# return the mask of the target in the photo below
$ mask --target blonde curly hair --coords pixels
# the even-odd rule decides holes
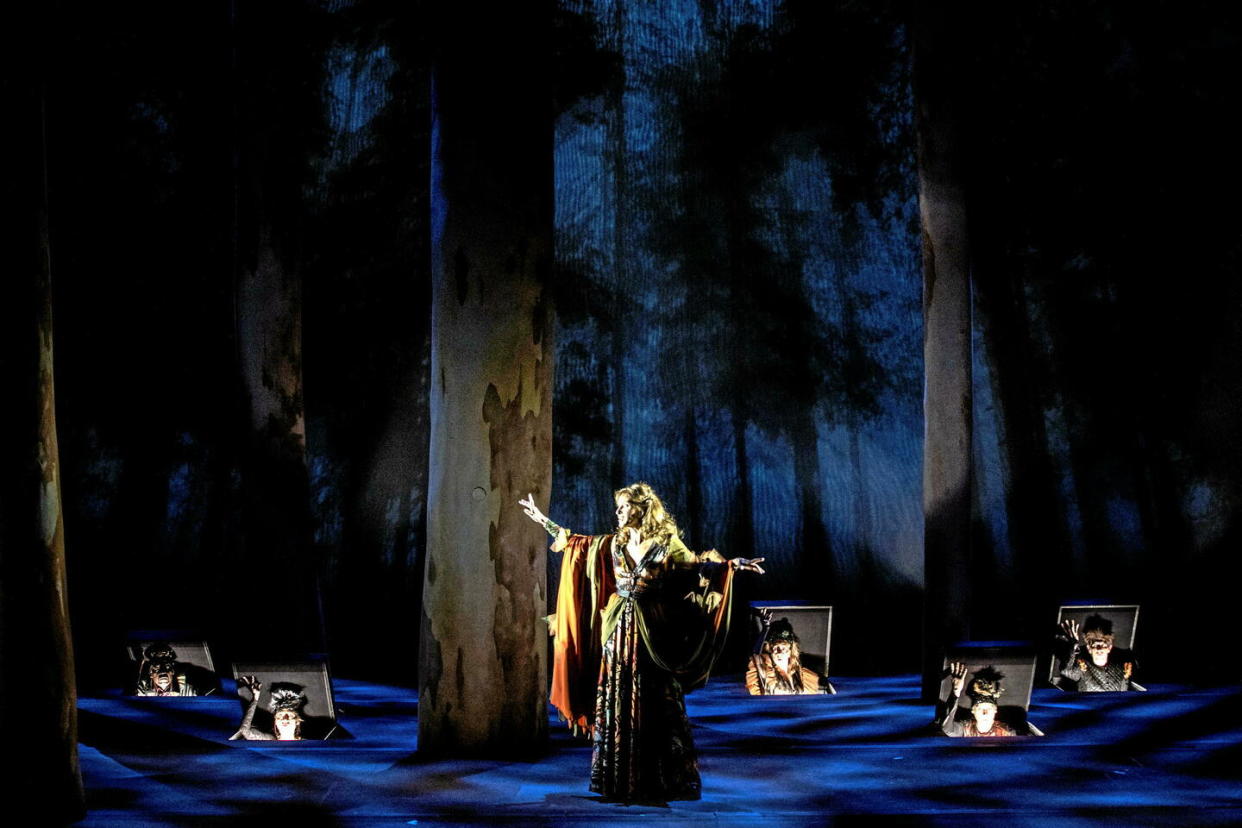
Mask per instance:
[[[666,544],[674,537],[680,537],[680,532],[673,516],[667,510],[659,497],[648,483],[640,481],[616,490],[613,500],[618,502],[623,498],[629,502],[633,514],[637,512],[640,541],[655,537],[659,543]],[[620,542],[624,542],[624,529],[618,529],[617,536]]]

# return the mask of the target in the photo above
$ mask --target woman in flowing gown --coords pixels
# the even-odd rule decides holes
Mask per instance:
[[[552,618],[555,655],[551,701],[575,731],[589,733],[593,744],[590,788],[606,798],[630,802],[699,799],[701,786],[695,751],[682,693],[703,683],[727,635],[733,572],[762,572],[762,558],[725,560],[715,549],[699,554],[687,549],[673,519],[649,484],[639,482],[615,492],[617,530],[610,535],[577,535],[555,524],[536,507],[531,496],[520,502],[529,517],[544,526],[554,538],[553,551],[563,553],[556,613]]]

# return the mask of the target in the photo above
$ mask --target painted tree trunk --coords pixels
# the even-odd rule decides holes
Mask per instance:
[[[48,226],[43,96],[37,85],[7,78],[2,88],[7,111],[22,114],[14,119],[5,156],[16,160],[4,178],[2,226],[4,259],[10,263],[0,318],[0,381],[10,421],[0,433],[0,739],[17,762],[7,763],[0,784],[6,802],[30,802],[43,822],[72,821],[84,813],[84,796],[78,761],[75,671],[66,584],[65,543],[54,390],[51,268]]]
[[[971,310],[970,265],[965,194],[959,164],[960,150],[955,107],[957,46],[952,39],[953,26],[936,3],[936,9],[921,5],[916,13],[913,48],[924,288],[924,457],[923,480],[925,597],[923,691],[925,698],[938,695],[945,644],[968,636],[968,584],[971,504],[972,412]]]
[[[237,276],[237,331],[240,368],[247,404],[248,422],[242,466],[243,522],[246,550],[241,577],[246,582],[262,584],[265,598],[263,611],[247,620],[247,640],[293,654],[320,649],[322,643],[315,605],[311,531],[301,364],[301,282],[295,270],[276,250],[265,226]]]
[[[546,533],[524,516],[516,501],[529,492],[547,509],[551,483],[552,324],[545,285],[552,255],[552,102],[547,73],[549,17],[518,3],[478,16],[465,7],[438,11],[436,41],[440,46],[433,71],[432,264],[432,376],[426,560],[420,657],[419,751],[439,755],[522,755],[538,750],[546,741]]]
[[[1035,629],[1039,612],[1045,612],[1048,597],[1056,594],[1075,576],[1072,546],[1048,433],[1045,408],[1053,405],[1055,395],[1044,340],[1031,324],[1038,311],[1032,312],[1025,294],[1026,269],[1006,260],[1000,247],[1001,232],[994,210],[978,204],[972,208],[972,227],[975,231],[973,284],[985,343],[991,362],[992,393],[997,403],[998,426],[1005,454],[1008,543],[1015,565],[1007,579],[1011,586],[986,602],[976,602],[976,613],[1003,607],[1012,620],[1025,621],[1028,629]]]
[[[612,88],[607,98],[611,116],[606,119],[606,140],[609,151],[607,166],[612,175],[613,210],[611,232],[614,285],[631,284],[630,251],[632,244],[631,219],[633,208],[630,187],[629,165],[633,163],[629,148],[627,129],[626,95],[628,84],[623,81]],[[628,322],[629,296],[625,290],[616,290],[611,305],[612,323],[611,352],[613,361],[611,423],[614,436],[610,478],[614,487],[624,485],[621,481],[628,479],[625,440],[626,408],[626,371],[624,366],[633,346],[626,337],[632,323]],[[624,3],[616,3],[613,10],[612,21],[616,50],[624,62],[626,43],[626,19]]]
[[[312,547],[302,374],[302,300],[300,219],[306,165],[297,162],[311,155],[302,132],[316,126],[306,121],[303,81],[284,64],[293,62],[288,51],[279,51],[284,22],[304,21],[305,9],[291,3],[283,20],[277,10],[237,3],[232,8],[236,113],[234,249],[236,344],[246,418],[240,440],[243,548],[235,561],[237,584],[262,585],[263,607],[254,613],[239,613],[239,645],[292,656],[323,649],[324,637],[317,603],[317,565]]]

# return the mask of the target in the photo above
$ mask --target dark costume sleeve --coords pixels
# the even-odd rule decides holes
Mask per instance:
[[[1085,666],[1081,662],[1082,657],[1081,646],[1078,642],[1074,642],[1069,649],[1063,662],[1060,674],[1064,678],[1075,681],[1079,681],[1083,676]]]
[[[276,740],[274,735],[257,729],[252,726],[252,721],[258,707],[259,701],[257,694],[250,702],[236,733],[231,736],[229,740]]]

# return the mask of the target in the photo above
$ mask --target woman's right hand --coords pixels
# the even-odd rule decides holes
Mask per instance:
[[[1077,621],[1072,619],[1066,619],[1061,623],[1062,634],[1072,642],[1077,643],[1079,640],[1079,625]]]
[[[519,505],[521,505],[526,515],[533,521],[541,525],[546,525],[548,518],[539,509],[534,503],[533,494],[528,494],[527,499],[519,499]]]

